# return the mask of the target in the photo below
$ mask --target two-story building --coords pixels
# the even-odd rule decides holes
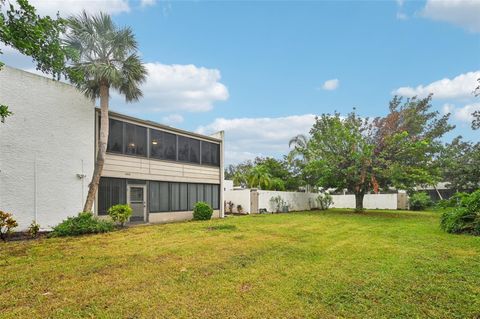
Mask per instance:
[[[67,217],[75,215],[82,210],[93,170],[99,127],[99,114],[92,101],[86,98],[76,89],[70,85],[17,69],[5,67],[0,71],[0,103],[8,105],[13,115],[0,125],[0,210],[12,212],[19,223],[19,230],[26,229],[33,219],[44,228],[51,228]],[[200,200],[210,204],[214,210],[214,217],[223,217],[223,131],[208,137],[157,123],[110,112],[110,130],[106,160],[94,209],[98,216],[106,215],[108,208],[119,203],[131,204],[133,211],[131,221],[155,223],[191,219],[194,204]]]

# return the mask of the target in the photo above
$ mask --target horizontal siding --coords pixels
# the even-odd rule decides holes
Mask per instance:
[[[109,177],[129,178],[133,179],[156,180],[180,182],[211,183],[220,184],[220,168],[199,165],[195,165],[164,161],[152,160],[119,155],[107,154],[102,176]]]

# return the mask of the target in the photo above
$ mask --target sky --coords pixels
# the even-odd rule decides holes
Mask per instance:
[[[288,152],[288,140],[295,135],[308,133],[317,114],[337,112],[345,114],[355,109],[362,117],[384,116],[388,111],[388,103],[394,95],[423,97],[433,92],[433,106],[440,114],[451,113],[451,122],[457,128],[445,137],[446,142],[458,135],[475,142],[480,141],[480,132],[470,129],[472,111],[480,109],[480,98],[472,94],[480,74],[480,0],[374,1],[215,1],[104,0],[29,0],[41,14],[59,14],[65,17],[85,9],[91,13],[108,12],[119,26],[130,26],[138,39],[140,54],[150,74],[142,88],[145,97],[136,103],[125,103],[118,94],[112,93],[111,110],[205,134],[224,130],[226,138],[225,151],[226,164],[236,163],[259,156],[280,157]],[[34,67],[29,58],[21,56],[12,49],[2,47],[3,54],[0,58],[9,65],[34,72]]]

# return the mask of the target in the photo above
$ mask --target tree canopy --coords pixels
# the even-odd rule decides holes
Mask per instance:
[[[434,160],[442,148],[440,137],[453,128],[448,122],[449,115],[439,116],[438,112],[431,111],[431,96],[423,99],[412,98],[402,102],[402,98],[394,97],[390,103],[389,112],[386,116],[373,119],[361,118],[354,111],[344,118],[339,113],[329,114],[324,114],[318,117],[310,132],[310,137],[306,150],[310,159],[306,169],[315,177],[317,185],[326,188],[346,189],[356,195],[356,206],[358,210],[363,209],[363,198],[366,193],[392,187],[408,190],[419,184],[433,184],[440,178],[440,172]]]
[[[58,17],[52,18],[48,16],[42,17],[37,14],[35,8],[29,4],[27,0],[16,0],[17,5],[10,3],[6,4],[5,0],[0,0],[0,41],[6,45],[11,47],[23,54],[31,57],[36,64],[36,68],[47,74],[52,74],[53,77],[59,79],[62,74],[65,74],[65,62],[69,56],[70,52],[62,46],[60,35],[65,30],[65,20]],[[0,120],[3,122],[5,118],[13,114],[8,108],[8,106],[0,103]],[[0,71],[4,64],[0,60]]]

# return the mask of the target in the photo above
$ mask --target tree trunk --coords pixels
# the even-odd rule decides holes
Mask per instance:
[[[108,140],[109,130],[109,117],[108,113],[109,95],[109,86],[103,83],[100,87],[100,95],[101,117],[100,129],[98,143],[96,160],[93,174],[92,179],[89,185],[89,189],[83,211],[86,212],[91,212],[96,197],[101,174],[103,170]]]
[[[356,204],[355,211],[360,212],[364,210],[363,205],[364,193],[362,192],[360,193],[355,193],[355,202]]]

